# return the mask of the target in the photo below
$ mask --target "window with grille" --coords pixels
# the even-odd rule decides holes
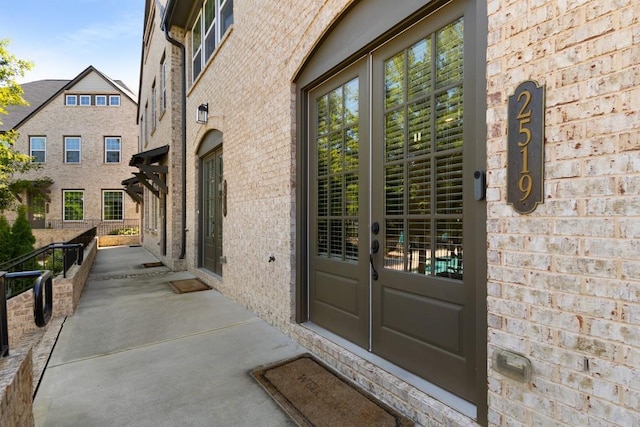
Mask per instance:
[[[463,42],[463,21],[459,19],[395,55],[385,62],[385,209],[386,229],[385,268],[418,273],[462,278],[462,207],[463,111]]]
[[[80,190],[63,190],[63,219],[66,221],[80,221],[84,219],[84,191]]]
[[[124,202],[123,191],[117,190],[104,190],[103,193],[103,220],[108,221],[119,221],[123,220],[124,212]]]

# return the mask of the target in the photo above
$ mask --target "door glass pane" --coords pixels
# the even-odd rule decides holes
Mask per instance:
[[[408,60],[408,99],[411,100],[428,95],[430,91],[432,74],[431,49],[431,36],[418,42],[407,50]]]
[[[404,124],[405,118],[405,112],[403,108],[391,111],[386,114],[385,121],[385,138],[386,160],[391,161],[401,159],[404,157],[405,134]]]
[[[359,80],[356,78],[316,99],[316,133],[315,137],[316,145],[317,194],[316,223],[317,232],[316,255],[340,260],[357,261],[358,254],[359,176]]]
[[[396,164],[394,165],[387,165],[385,168],[385,197],[386,201],[385,208],[387,215],[404,215],[404,164]]]
[[[408,105],[409,129],[408,154],[411,156],[419,156],[429,154],[431,150],[431,134],[432,130],[431,123],[432,119],[431,114],[431,100],[428,98]]]
[[[401,52],[385,62],[385,108],[388,109],[401,104],[404,100],[405,90],[405,56],[404,52]]]
[[[448,156],[440,157],[436,158],[436,195],[436,210],[437,214],[462,215],[463,190],[462,185],[462,152],[458,151]]]
[[[215,183],[217,191],[215,220],[217,223],[217,227],[215,231],[216,235],[217,251],[218,261],[221,255],[222,257],[223,227],[223,223],[222,219],[223,211],[223,158],[222,153],[216,154],[216,168]]]
[[[463,141],[463,92],[461,85],[452,88],[437,96],[436,105],[436,128],[437,148],[439,151],[451,149],[461,149]]]
[[[423,159],[410,162],[408,165],[408,196],[409,200],[408,211],[409,215],[429,215],[431,212],[431,163],[429,159]]]
[[[214,193],[215,189],[214,174],[214,160],[210,158],[206,163],[205,171],[206,175],[206,189],[207,197],[206,202],[207,208],[207,212],[205,236],[210,237],[214,237],[215,233],[214,229],[215,223],[215,202]]]
[[[385,195],[385,221],[384,268],[411,273],[462,279],[462,199],[463,98],[462,75],[463,44],[463,22],[461,18],[416,43],[385,61],[384,173]]]
[[[444,27],[436,33],[436,47],[437,51],[436,58],[436,74],[439,88],[458,82],[462,80],[463,66],[463,18],[460,19]]]

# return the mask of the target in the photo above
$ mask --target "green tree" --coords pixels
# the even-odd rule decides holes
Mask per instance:
[[[13,249],[11,258],[15,258],[25,254],[27,254],[35,250],[34,246],[36,241],[35,237],[32,232],[31,226],[27,217],[27,208],[24,204],[18,207],[18,215],[11,229],[10,242]]]
[[[15,199],[9,187],[14,174],[24,172],[34,167],[30,156],[19,152],[15,150],[15,142],[19,134],[14,130],[0,132],[0,210],[4,210],[10,207]],[[0,114],[7,114],[7,106],[28,105],[23,96],[23,91],[16,79],[23,76],[25,72],[32,68],[32,62],[18,59],[7,50],[9,40],[0,38]]]
[[[2,215],[0,215],[0,263],[3,263],[11,259],[12,248],[11,241],[11,229],[6,218]]]

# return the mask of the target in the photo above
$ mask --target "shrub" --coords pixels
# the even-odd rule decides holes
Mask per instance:
[[[130,227],[126,228],[123,228],[114,230],[108,233],[110,235],[138,235],[139,231],[138,227]]]
[[[11,229],[11,235],[10,239],[13,249],[12,258],[20,256],[34,251],[35,250],[34,246],[36,239],[32,232],[31,226],[27,217],[27,208],[24,204],[18,207],[18,215]]]
[[[11,255],[13,250],[11,242],[11,228],[8,223],[7,219],[2,215],[0,215],[0,263],[2,263],[12,259]]]

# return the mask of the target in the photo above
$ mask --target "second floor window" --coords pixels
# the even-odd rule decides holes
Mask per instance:
[[[154,81],[152,85],[151,103],[152,115],[152,130],[156,128],[157,120],[157,115],[156,98],[157,94],[156,87],[156,82]]]
[[[105,163],[120,163],[121,153],[121,137],[105,137]]]
[[[96,95],[95,102],[97,106],[106,106],[107,104],[107,99],[106,95]]]
[[[77,100],[77,95],[66,95],[65,100],[65,104],[68,106],[76,106],[78,101]]]
[[[163,55],[160,67],[160,108],[161,112],[165,110],[167,106],[166,93],[166,83],[167,85],[166,76],[167,69],[166,64],[166,59]]]
[[[81,95],[79,96],[80,102],[79,104],[82,106],[90,106],[91,104],[91,96],[89,95]]]
[[[36,137],[30,137],[30,154],[33,158],[34,163],[46,163],[46,137],[40,136]]]
[[[233,23],[233,0],[205,0],[204,4],[191,30],[192,76],[194,81],[199,75],[225,33]]]
[[[120,106],[120,96],[118,95],[110,95],[109,98],[109,105],[112,106]]]
[[[81,137],[65,137],[64,139],[65,159],[65,163],[80,163],[81,155]]]

